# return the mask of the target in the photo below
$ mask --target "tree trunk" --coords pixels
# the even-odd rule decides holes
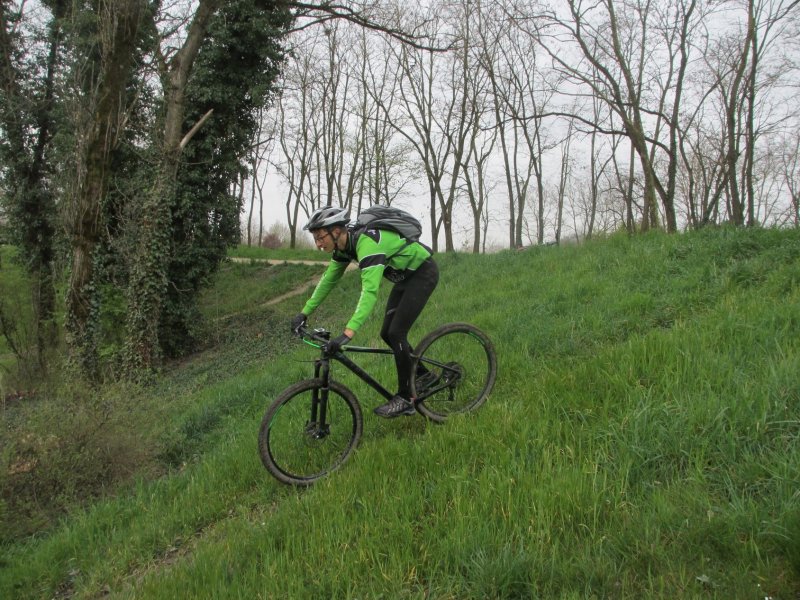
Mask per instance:
[[[165,78],[164,100],[166,108],[164,134],[160,163],[153,186],[145,196],[138,226],[138,243],[132,262],[128,291],[128,308],[126,354],[126,370],[133,378],[155,366],[160,358],[158,327],[166,293],[171,211],[182,150],[189,139],[182,139],[186,88],[192,67],[208,28],[211,19],[221,0],[200,0],[183,46],[170,60]]]
[[[97,342],[95,338],[96,298],[93,283],[94,273],[93,264],[95,247],[100,239],[101,223],[101,206],[108,190],[111,156],[117,141],[125,107],[126,87],[130,79],[133,64],[132,60],[140,23],[147,6],[143,0],[115,0],[100,2],[97,6],[97,14],[100,44],[99,76],[93,96],[87,99],[91,110],[91,120],[83,135],[84,143],[80,153],[77,190],[70,207],[70,215],[67,225],[71,240],[72,266],[67,296],[66,325],[67,338],[72,359],[77,361],[83,373],[90,378],[97,377]]]
[[[752,48],[751,55],[751,67],[748,78],[747,87],[746,134],[745,165],[745,186],[747,206],[747,225],[751,227],[756,225],[755,206],[754,171],[756,135],[755,128],[755,115],[756,81],[759,59],[759,51],[757,30],[755,23],[754,7],[752,0],[748,4],[748,22]]]
[[[740,94],[740,88],[748,62],[748,57],[755,33],[755,22],[753,10],[753,0],[748,0],[748,19],[747,32],[742,53],[729,92],[726,105],[726,123],[727,145],[726,159],[727,171],[727,184],[730,201],[731,222],[738,226],[744,225],[744,206],[739,192],[738,169],[738,163],[740,155],[739,142],[739,130],[738,109],[741,101]]]
[[[23,254],[26,269],[31,279],[31,298],[33,307],[37,362],[42,371],[46,368],[45,354],[47,349],[55,345],[57,338],[55,315],[56,298],[53,271],[55,256],[55,221],[56,206],[53,194],[45,184],[45,151],[57,129],[53,114],[55,75],[57,60],[62,41],[61,24],[66,12],[66,1],[60,0],[52,4],[53,15],[48,28],[46,70],[39,99],[23,97],[19,84],[20,75],[15,67],[13,57],[17,50],[12,37],[5,3],[0,2],[0,85],[5,101],[0,108],[0,126],[4,130],[6,151],[3,156],[6,169],[5,183],[7,192],[8,216]],[[23,104],[33,113],[35,136],[32,148],[28,148],[26,128],[30,127],[20,118]]]

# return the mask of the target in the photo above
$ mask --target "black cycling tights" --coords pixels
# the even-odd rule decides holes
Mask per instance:
[[[418,268],[410,278],[395,284],[388,298],[381,336],[392,350],[394,354],[398,378],[398,395],[410,400],[411,388],[412,348],[407,338],[409,331],[421,312],[438,283],[439,275],[438,267],[433,259],[428,259]]]

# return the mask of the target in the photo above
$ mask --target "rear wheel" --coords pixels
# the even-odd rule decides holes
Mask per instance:
[[[330,381],[328,391],[323,390],[323,381],[319,379],[309,379],[297,383],[284,390],[267,410],[262,420],[258,440],[261,459],[268,471],[281,482],[293,485],[307,486],[339,467],[347,460],[357,445],[362,433],[363,419],[360,406],[355,396],[349,389],[335,381]]]
[[[415,362],[414,395],[419,399],[416,410],[432,420],[442,422],[452,415],[476,409],[485,402],[494,385],[497,371],[497,362],[494,347],[487,335],[475,326],[464,323],[451,323],[436,329],[426,336],[415,348],[417,358]],[[421,389],[417,389],[417,381],[421,382]]]

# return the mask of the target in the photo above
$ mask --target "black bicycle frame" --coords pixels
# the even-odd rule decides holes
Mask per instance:
[[[308,424],[308,433],[315,437],[323,437],[328,434],[327,417],[327,403],[329,391],[330,361],[334,360],[340,363],[384,397],[387,401],[392,399],[394,395],[355,362],[346,356],[345,352],[373,354],[393,354],[393,350],[386,348],[375,348],[356,346],[347,346],[333,355],[325,355],[323,351],[321,358],[315,359],[315,366],[314,377],[322,379],[324,386],[320,388],[321,398],[316,388],[312,394],[312,402],[310,420]],[[417,402],[450,385],[446,383],[427,390],[427,393],[417,398]],[[444,371],[455,372],[451,367],[438,361],[430,359],[425,359],[426,363],[441,367]],[[319,343],[326,343],[328,331],[321,335],[315,335],[316,331],[307,337]]]
[[[329,426],[327,422],[327,414],[330,373],[330,360],[337,360],[388,400],[394,397],[391,393],[361,367],[339,351],[335,354],[328,356],[324,355],[315,360],[314,377],[323,380],[323,385],[320,389],[314,388],[312,392],[311,411],[310,418],[306,425],[306,434],[315,439],[321,439],[329,435]],[[347,351],[364,353],[387,354],[392,353],[390,349],[377,349],[361,347],[349,347]]]
[[[333,355],[321,357],[315,361],[315,378],[322,378],[326,385],[323,389],[323,393],[327,394],[328,389],[327,386],[330,370],[330,361],[334,360],[340,363],[374,389],[386,399],[389,400],[395,395],[390,392],[360,366],[340,351]],[[377,354],[393,354],[391,349],[372,348],[355,346],[349,346],[344,349],[347,352]]]
[[[343,365],[388,400],[392,399],[394,395],[390,392],[360,366],[343,354],[347,352],[373,354],[393,354],[391,349],[363,347],[357,346],[347,346],[335,354],[317,359],[315,363],[315,377],[319,378],[322,374],[323,380],[327,385],[330,368],[330,359],[335,360]],[[456,372],[453,368],[444,363],[425,357],[424,363],[442,368],[445,372]],[[447,382],[432,388],[423,395],[416,399],[421,400],[448,386]],[[327,386],[322,389],[327,393]]]

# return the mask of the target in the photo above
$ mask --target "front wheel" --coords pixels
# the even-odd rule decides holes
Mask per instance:
[[[330,380],[328,389],[324,389],[323,381],[317,378],[301,381],[287,388],[270,406],[263,417],[258,437],[259,451],[262,462],[269,472],[281,482],[293,485],[307,486],[339,467],[347,460],[357,445],[362,433],[363,419],[360,406],[355,396],[349,389],[337,382]]]
[[[476,327],[465,323],[451,323],[438,328],[427,335],[415,348],[416,359],[414,369],[414,395],[418,398],[417,410],[433,421],[442,422],[450,415],[474,410],[485,402],[494,385],[497,373],[497,360],[493,344],[486,334]]]

